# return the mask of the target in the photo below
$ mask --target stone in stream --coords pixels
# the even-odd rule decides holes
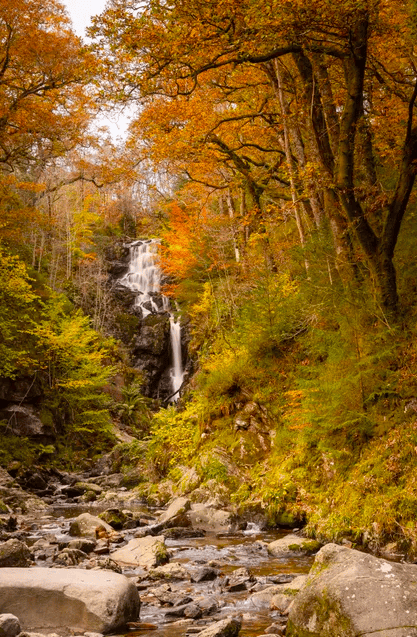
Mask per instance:
[[[164,540],[164,536],[145,536],[147,537],[133,539],[126,545],[112,553],[111,558],[120,564],[134,566],[138,566],[149,569],[161,565],[169,560],[168,552]]]
[[[268,553],[273,556],[280,557],[286,554],[292,553],[293,554],[299,554],[310,555],[318,551],[322,545],[318,541],[311,539],[300,537],[294,534],[291,534],[267,544]]]
[[[155,568],[149,571],[149,577],[153,579],[163,579],[190,580],[190,574],[183,564],[176,562],[172,562]]]
[[[16,637],[21,631],[20,623],[18,618],[14,615],[9,613],[0,614],[0,637]]]
[[[246,601],[247,606],[252,608],[257,609],[269,608],[272,600],[274,596],[282,593],[282,585],[272,585],[274,586],[269,586],[260,591],[254,593],[249,596]]]
[[[29,549],[25,543],[15,538],[12,538],[3,543],[0,543],[0,567],[25,567],[31,565],[31,554]]]
[[[285,633],[286,628],[286,624],[280,623],[281,624],[276,623],[272,623],[269,627],[265,629],[265,634],[269,636],[272,635],[276,635],[283,636]]]
[[[241,620],[237,618],[230,618],[215,623],[204,629],[199,633],[199,637],[237,637],[239,633],[241,626]]]
[[[0,613],[13,613],[20,619],[23,630],[60,629],[83,632],[88,630],[104,633],[114,632],[124,627],[128,621],[137,621],[140,607],[139,596],[134,582],[122,575],[106,571],[91,571],[79,569],[11,568],[0,569]]]
[[[70,526],[70,533],[72,536],[91,537],[96,537],[99,533],[104,531],[105,533],[110,534],[114,533],[114,529],[104,521],[88,513],[83,513],[73,520]]]
[[[66,548],[54,557],[54,563],[58,565],[69,566],[75,566],[79,564],[88,558],[87,554],[80,550],[72,548]]]
[[[113,507],[106,510],[99,514],[99,519],[104,520],[108,524],[115,530],[121,530],[126,523],[128,519],[125,513],[118,508]]]
[[[95,549],[96,545],[96,541],[92,539],[88,538],[79,538],[72,540],[68,543],[67,548],[72,549],[77,549],[85,553],[89,554]]]
[[[193,526],[201,526],[205,529],[215,532],[227,532],[232,528],[234,521],[234,515],[229,511],[208,506],[202,503],[196,503],[192,505],[191,510],[187,513]]]
[[[328,543],[318,553],[305,585],[295,598],[290,608],[287,637],[315,637],[319,635],[334,635],[338,637],[373,637],[377,635],[383,637],[414,637],[417,633],[417,565],[411,564],[394,563],[348,548]]]
[[[237,592],[245,590],[255,581],[254,577],[246,567],[241,567],[232,572],[232,573],[226,580],[224,585],[224,589],[229,592]]]
[[[195,583],[215,580],[219,574],[219,570],[209,566],[204,566],[199,568],[193,573],[191,577],[191,581]]]
[[[270,603],[270,608],[273,610],[277,610],[281,613],[284,613],[289,607],[293,600],[295,596],[303,587],[305,585],[308,578],[307,575],[301,575],[293,579],[291,583],[281,584],[281,591],[273,596]]]
[[[166,511],[161,514],[158,520],[158,524],[161,524],[165,526],[174,526],[178,527],[191,525],[190,520],[186,514],[190,510],[191,506],[190,500],[185,497],[178,497],[169,505]]]

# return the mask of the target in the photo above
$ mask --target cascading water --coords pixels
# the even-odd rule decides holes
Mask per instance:
[[[135,306],[141,308],[143,317],[160,310],[155,302],[153,295],[160,293],[160,271],[157,262],[158,241],[154,240],[148,241],[138,241],[131,244],[129,249],[130,253],[129,269],[127,273],[120,281],[121,284],[133,291],[137,293]]]
[[[180,319],[175,317],[171,309],[170,300],[160,292],[161,282],[161,272],[158,262],[158,254],[159,240],[152,239],[145,241],[136,241],[129,246],[130,257],[128,272],[120,279],[119,283],[136,293],[135,307],[140,308],[142,319],[152,314],[168,313],[170,324],[170,341],[172,362],[169,372],[172,390],[170,400],[176,402],[179,396],[179,391],[183,383],[184,373],[182,361],[181,338],[181,328]]]

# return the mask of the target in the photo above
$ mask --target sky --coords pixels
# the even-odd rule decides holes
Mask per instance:
[[[76,34],[84,38],[85,36],[85,28],[91,24],[91,16],[102,13],[106,4],[106,0],[60,0],[67,10],[73,23],[73,27]]]
[[[85,28],[91,24],[91,16],[100,14],[104,11],[107,0],[59,0],[65,6],[73,24],[73,29],[77,35],[85,39]],[[114,140],[120,138],[125,138],[129,120],[128,115],[118,114],[113,116],[101,116],[99,123],[108,127]]]

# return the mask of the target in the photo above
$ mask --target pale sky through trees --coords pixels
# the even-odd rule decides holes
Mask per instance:
[[[91,16],[101,14],[105,8],[106,0],[61,0],[62,3],[66,8],[73,23],[73,27],[76,34],[84,38],[85,36],[85,30],[87,26],[90,26],[91,22]]]
[[[60,0],[67,10],[73,24],[73,29],[77,35],[81,37],[85,40],[85,31],[87,27],[91,25],[91,17],[100,14],[104,11],[107,0]],[[116,114],[111,117],[103,114],[99,119],[100,125],[107,126],[110,130],[111,134],[114,139],[118,137],[125,137],[129,120],[129,116],[123,114]]]

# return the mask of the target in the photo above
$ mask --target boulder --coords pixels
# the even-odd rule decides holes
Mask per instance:
[[[277,610],[282,613],[285,612],[290,605],[293,600],[295,596],[302,588],[305,584],[307,580],[307,575],[300,575],[293,580],[289,583],[283,584],[281,586],[281,591],[273,596],[270,603],[270,608],[273,610]]]
[[[226,532],[230,530],[234,521],[234,515],[229,511],[214,508],[201,503],[196,503],[192,505],[191,510],[187,513],[193,526],[200,526],[208,530],[215,532]]]
[[[100,513],[98,517],[106,522],[115,530],[121,530],[124,526],[128,520],[127,515],[123,511],[116,507],[112,507]]]
[[[120,564],[138,566],[149,569],[160,565],[168,561],[168,554],[163,536],[146,536],[142,538],[135,538],[128,542],[128,544],[122,547],[111,554],[111,558],[115,561]]]
[[[184,521],[187,511],[189,511],[191,507],[191,504],[189,499],[185,497],[178,497],[170,504],[166,511],[161,514],[157,523],[165,525],[170,524],[174,526],[183,526],[180,521]]]
[[[74,536],[89,537],[96,537],[100,531],[111,535],[114,531],[112,527],[103,520],[88,513],[83,513],[73,520],[70,526],[70,535]]]
[[[231,618],[229,619],[225,619],[215,623],[204,629],[199,633],[199,637],[236,637],[239,633],[241,626],[241,621],[236,618]]]
[[[5,542],[0,544],[0,567],[25,567],[30,565],[31,561],[31,554],[26,544],[17,539],[13,538]]]
[[[254,577],[246,567],[242,567],[233,571],[229,577],[224,585],[225,590],[229,592],[237,592],[247,590],[251,584],[255,581]]]
[[[139,596],[134,582],[124,576],[108,571],[91,571],[79,569],[54,569],[34,568],[28,569],[6,568],[0,570],[0,613],[12,613],[20,618],[23,630],[60,629],[83,632],[92,631],[103,633],[113,632],[125,626],[127,622],[137,620],[140,607]]]
[[[0,637],[16,637],[21,631],[20,623],[18,618],[15,615],[8,613],[0,615]]]
[[[271,585],[263,589],[252,594],[248,597],[246,601],[246,605],[250,608],[257,609],[270,608],[272,599],[276,596],[282,592],[282,585]]]
[[[360,637],[369,637],[377,635],[381,637],[411,637],[417,634],[417,565],[394,563],[348,548],[329,543],[321,549],[317,555],[306,584],[297,595],[290,609],[287,637]]]
[[[100,495],[103,491],[103,487],[102,487],[97,484],[90,482],[85,482],[79,481],[75,483],[74,488],[78,490],[80,495],[83,494],[88,491],[93,491],[96,495]]]
[[[149,572],[150,577],[154,579],[166,579],[173,580],[171,579],[182,580],[190,580],[190,574],[187,570],[183,564],[176,562],[172,562],[167,564],[157,567]]]
[[[287,553],[310,555],[316,552],[320,549],[321,545],[318,541],[311,539],[300,537],[293,534],[289,534],[284,537],[269,543],[267,546],[268,553],[273,556],[280,557]]]
[[[191,577],[191,581],[196,583],[210,581],[215,580],[218,576],[220,571],[212,567],[208,566],[202,566],[193,573]]]
[[[91,553],[95,549],[96,545],[96,541],[92,539],[86,538],[78,538],[74,540],[71,540],[68,544],[67,548],[72,549],[77,549],[87,554]]]

